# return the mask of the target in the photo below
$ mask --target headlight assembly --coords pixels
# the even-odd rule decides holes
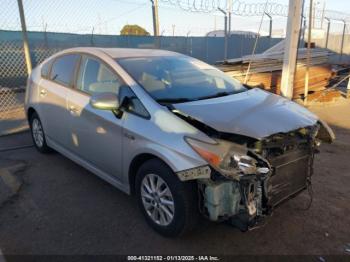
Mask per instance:
[[[213,144],[206,143],[198,140],[186,137],[185,139],[192,148],[205,160],[215,169],[222,174],[226,176],[238,176],[242,175],[255,174],[259,173],[259,168],[257,168],[257,160],[247,155],[249,150],[243,146],[239,145],[222,140],[217,140],[216,139],[217,143]],[[267,171],[266,170],[262,170],[261,174]]]

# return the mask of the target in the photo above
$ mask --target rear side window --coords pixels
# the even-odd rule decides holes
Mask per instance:
[[[75,54],[71,54],[69,55],[65,55],[58,58],[54,61],[52,67],[50,75],[50,79],[66,86],[69,86],[73,77],[76,64],[77,61],[79,57],[80,56]]]
[[[51,65],[50,61],[47,62],[42,65],[41,74],[41,76],[44,78],[48,78],[50,66],[50,63]]]

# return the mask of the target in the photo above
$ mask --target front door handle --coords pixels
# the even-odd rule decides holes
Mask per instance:
[[[40,92],[41,97],[42,96],[46,96],[47,92],[45,89],[41,89]]]
[[[135,140],[135,138],[132,134],[128,133],[124,133],[124,136],[129,139],[131,140]]]

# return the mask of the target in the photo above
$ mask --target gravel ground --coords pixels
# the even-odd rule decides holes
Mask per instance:
[[[276,210],[263,227],[244,233],[224,223],[218,224],[201,220],[196,230],[190,234],[179,239],[169,239],[161,237],[149,228],[137,208],[135,199],[124,194],[61,155],[56,153],[45,155],[40,154],[32,147],[12,151],[0,152],[0,168],[20,162],[27,164],[27,168],[20,174],[23,180],[23,184],[17,196],[11,199],[0,208],[0,248],[5,255],[14,254],[68,255],[77,254],[158,254],[267,255],[345,255],[344,259],[350,259],[350,252],[346,251],[350,246],[350,138],[350,104],[347,102],[337,106],[321,107],[312,109],[332,124],[337,135],[337,141],[331,145],[323,145],[321,152],[315,159],[315,173],[313,179],[314,200],[310,210],[304,210],[309,200],[308,195],[304,193],[286,203]],[[0,147],[12,146],[31,143],[28,133],[0,137]]]

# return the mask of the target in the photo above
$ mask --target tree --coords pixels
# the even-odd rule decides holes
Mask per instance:
[[[120,32],[121,35],[133,35],[146,36],[150,35],[145,29],[138,25],[125,25]]]

